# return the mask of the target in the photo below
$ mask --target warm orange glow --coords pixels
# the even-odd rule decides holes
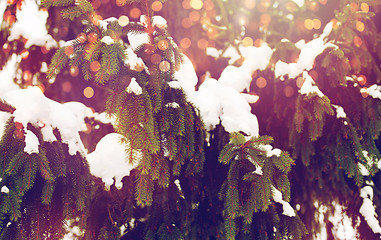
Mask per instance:
[[[262,14],[260,17],[260,23],[263,25],[268,26],[271,21],[271,17],[270,15],[266,13],[267,14]]]
[[[329,21],[333,23],[333,29],[337,29],[338,27],[338,20],[334,18],[333,18]]]
[[[321,27],[321,21],[318,19],[313,19],[313,25],[314,29],[320,29]]]
[[[80,33],[77,37],[76,39],[81,43],[85,43],[83,42],[87,41],[87,35],[84,33]]]
[[[97,26],[99,25],[99,21],[103,20],[102,16],[101,16],[97,14],[95,14],[92,19],[93,24]]]
[[[366,84],[367,80],[367,79],[365,75],[361,75],[357,78],[357,82],[358,81],[360,85],[364,86]]]
[[[192,26],[192,22],[191,19],[187,18],[183,18],[185,19],[182,19],[182,26],[185,28],[190,28]]]
[[[151,6],[152,10],[155,11],[159,11],[161,10],[163,6],[161,2],[159,1],[154,1]]]
[[[23,49],[20,54],[23,60],[24,58],[24,60],[27,59],[29,56],[29,51],[27,49]]]
[[[141,14],[141,10],[138,8],[132,8],[129,13],[129,14],[131,18],[135,18],[135,19],[140,17]]]
[[[264,41],[261,39],[256,39],[254,43],[255,48],[256,47],[260,47]]]
[[[367,3],[363,2],[363,4],[362,2],[360,6],[361,10],[362,11],[367,13],[368,11],[369,13],[369,5]]]
[[[150,59],[153,64],[159,64],[160,63],[162,59],[160,55],[158,54],[153,54]]]
[[[127,2],[127,0],[116,0],[116,2],[115,2],[117,6],[121,7],[125,5]]]
[[[50,48],[45,45],[44,44],[41,48],[41,52],[44,54],[47,54],[50,50]]]
[[[100,63],[98,61],[94,61],[90,63],[90,70],[94,72],[95,72],[99,71],[100,67]]]
[[[296,84],[298,88],[301,88],[304,83],[305,79],[302,77],[298,77],[296,80]]]
[[[98,9],[100,7],[101,3],[101,1],[99,0],[93,0],[91,3],[93,8],[96,9]]]
[[[186,49],[190,47],[191,45],[191,40],[188,38],[185,38],[181,39],[180,43],[180,47],[184,49]]]
[[[162,61],[159,65],[159,69],[163,72],[165,72],[169,70],[170,68],[170,63],[166,61]]]
[[[308,8],[312,11],[317,12],[319,9],[320,8],[317,2],[310,2]]]
[[[215,39],[218,35],[218,31],[214,28],[209,28],[207,31],[207,35],[209,39]]]
[[[189,15],[189,19],[190,19],[194,22],[199,21],[201,16],[200,17],[200,13],[197,11],[194,10],[190,12]]]
[[[72,85],[70,81],[66,81],[62,83],[61,87],[63,92],[68,93],[72,91]]]
[[[87,98],[92,98],[94,95],[94,89],[91,87],[86,87],[83,91],[84,96]]]
[[[261,77],[260,77],[259,78],[258,77],[256,81],[256,85],[258,88],[262,88],[266,87],[267,83],[267,80],[265,78]]]
[[[208,46],[208,41],[206,39],[202,38],[203,39],[198,40],[197,44],[198,48],[202,49],[206,49]]]
[[[98,39],[98,35],[96,33],[92,32],[90,33],[89,33],[87,37],[89,42],[91,43],[95,43]]]
[[[286,86],[284,90],[284,93],[286,97],[292,97],[294,94],[294,89],[290,86]]]
[[[327,0],[319,0],[319,3],[323,5],[327,4]]]
[[[250,37],[245,37],[242,41],[242,45],[246,47],[251,46],[253,46],[254,42],[254,40]]]
[[[121,16],[120,16],[118,20],[118,24],[123,27],[129,24],[129,18],[127,16],[123,15]]]
[[[316,81],[318,78],[318,72],[314,70],[311,70],[309,73],[309,74],[314,81]]]
[[[289,12],[294,12],[297,8],[296,4],[293,2],[288,2],[287,1],[286,8]]]
[[[203,3],[202,0],[190,0],[190,6],[194,9],[199,10],[203,7]]]
[[[79,70],[78,66],[74,65],[70,67],[70,75],[74,77],[78,76],[79,72]]]
[[[244,2],[244,6],[249,9],[254,9],[256,5],[256,1],[254,0],[245,0]]]
[[[74,52],[74,48],[73,47],[69,45],[70,46],[66,46],[64,51],[67,56],[69,56],[73,54]]]
[[[351,11],[354,12],[358,11],[358,4],[354,2],[352,2],[351,4],[350,2]]]
[[[183,0],[182,5],[184,9],[191,9],[192,8],[190,4],[190,0]]]
[[[355,36],[353,40],[354,44],[356,47],[360,47],[362,44],[363,43],[361,38],[359,36]]]
[[[304,21],[304,25],[307,30],[312,30],[314,27],[314,23],[312,19],[307,19]]]
[[[204,3],[204,9],[208,11],[210,11],[214,9],[214,3],[210,0],[206,0]]]
[[[363,87],[365,88],[361,88],[360,91],[361,94],[363,98],[367,98],[369,94],[368,95],[367,88]]]
[[[365,26],[363,22],[359,21],[357,21],[356,24],[356,28],[359,32],[363,32],[365,28]]]
[[[44,93],[45,91],[45,86],[43,84],[40,84],[37,86],[41,91],[42,92]]]
[[[31,71],[27,70],[23,72],[23,80],[27,82],[30,82],[32,79],[32,75]]]
[[[169,45],[167,40],[160,40],[157,45],[158,45],[158,48],[163,51],[167,49],[168,49],[168,47]]]

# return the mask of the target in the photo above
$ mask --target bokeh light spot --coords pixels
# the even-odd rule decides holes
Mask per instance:
[[[116,0],[116,2],[115,2],[117,6],[121,7],[125,5],[126,5],[127,1],[128,0]]]
[[[27,59],[29,56],[29,51],[27,49],[23,49],[20,54],[23,60],[24,58],[24,60]]]
[[[369,5],[367,3],[363,2],[363,4],[362,2],[360,6],[361,10],[362,11],[366,13],[369,12]]]
[[[203,2],[200,0],[191,0],[190,2],[190,6],[194,9],[199,10],[203,7]]]
[[[260,23],[263,25],[268,26],[271,21],[271,16],[269,14],[265,13],[266,14],[262,14],[260,17]]]
[[[81,43],[85,43],[83,42],[87,41],[87,35],[84,33],[80,33],[77,37],[76,39]]]
[[[65,54],[68,56],[72,55],[74,52],[74,48],[73,47],[69,45],[70,46],[66,46],[64,50]]]
[[[245,0],[244,2],[244,6],[249,9],[254,9],[256,5],[256,1],[254,0]]]
[[[214,9],[214,4],[211,0],[207,0],[205,1],[203,6],[205,10],[210,11]]]
[[[294,88],[293,88],[290,86],[286,86],[284,90],[284,93],[286,97],[292,97],[294,94]]]
[[[353,40],[354,44],[356,47],[360,47],[362,44],[363,43],[361,38],[359,36],[355,36]]]
[[[296,84],[298,88],[301,88],[303,86],[305,79],[302,77],[298,77],[296,80]]]
[[[197,44],[198,48],[202,49],[206,49],[208,46],[208,41],[206,39],[202,38],[203,39],[198,40]]]
[[[159,64],[161,62],[162,58],[159,54],[153,54],[150,59],[153,64]]]
[[[123,15],[121,16],[120,16],[118,20],[118,24],[123,27],[129,24],[129,18],[127,16]]]
[[[189,19],[194,22],[195,22],[199,21],[201,16],[199,12],[194,10],[190,12],[189,15]]]
[[[182,38],[180,42],[180,44],[181,48],[186,49],[190,47],[191,45],[191,40],[188,38]]]
[[[367,79],[365,75],[361,75],[357,78],[357,82],[358,81],[360,85],[364,86],[366,84],[367,80]]]
[[[131,18],[135,18],[135,19],[140,17],[141,13],[141,10],[140,9],[135,7],[136,8],[132,8],[129,13],[129,14]]]
[[[187,10],[192,8],[190,4],[190,0],[183,0],[182,5],[184,9],[188,9]]]
[[[356,24],[356,28],[359,32],[363,32],[365,28],[365,26],[363,22],[359,21],[357,21]]]
[[[165,72],[169,70],[170,68],[170,64],[169,62],[164,60],[165,61],[162,61],[159,65],[159,69],[163,72]]]
[[[185,28],[190,28],[192,25],[192,23],[191,19],[187,18],[183,18],[182,21],[182,26]]]
[[[94,61],[90,63],[90,70],[94,72],[95,72],[99,71],[100,67],[100,63],[98,61]]]
[[[163,51],[167,49],[168,49],[169,44],[167,40],[160,40],[157,45],[158,45],[158,48]]]
[[[32,75],[31,71],[27,70],[23,72],[23,80],[27,82],[30,82],[32,79]]]
[[[63,92],[67,93],[72,91],[72,85],[70,81],[66,81],[62,83],[61,87]]]
[[[91,87],[86,87],[83,91],[83,95],[87,98],[92,98],[94,95],[94,89]]]
[[[151,6],[151,8],[153,11],[157,11],[156,12],[161,10],[163,6],[161,2],[159,1],[154,1]]]
[[[259,77],[258,79],[257,77],[256,84],[258,88],[262,88],[266,87],[267,83],[267,80],[265,78],[261,77]]]
[[[354,2],[350,3],[351,10],[352,12],[356,12],[358,9],[358,4]]]
[[[305,19],[304,24],[305,28],[308,30],[312,30],[314,27],[314,23],[312,19]]]
[[[258,38],[258,40],[257,38],[254,42],[254,46],[256,47],[260,47],[264,41],[263,40]]]
[[[246,47],[251,46],[253,46],[254,42],[254,40],[250,37],[245,37],[242,41],[242,45]]]
[[[79,70],[78,66],[74,65],[70,67],[70,74],[73,78],[74,77],[78,76],[79,72]]]
[[[92,32],[90,33],[89,33],[87,37],[89,42],[92,43],[96,43],[94,42],[98,41],[98,34],[94,33],[96,32]]]
[[[313,19],[313,25],[314,29],[320,29],[321,27],[321,21],[318,19]]]

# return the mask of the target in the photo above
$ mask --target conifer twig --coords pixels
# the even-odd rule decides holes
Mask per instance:
[[[1,98],[0,99],[0,111],[7,112],[13,114],[13,113],[16,109],[12,106],[7,103],[6,101]]]

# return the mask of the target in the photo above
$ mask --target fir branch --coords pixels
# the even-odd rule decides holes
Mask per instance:
[[[12,106],[6,102],[6,101],[1,98],[0,99],[0,111],[7,112],[13,114],[13,113],[16,109]]]
[[[41,0],[41,4],[45,7],[51,7],[51,6],[55,7],[62,6],[66,6],[71,5],[75,3],[75,0]]]

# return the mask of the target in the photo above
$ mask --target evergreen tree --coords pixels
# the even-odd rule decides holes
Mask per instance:
[[[380,59],[381,55],[380,2],[367,0],[319,0],[297,1],[255,0],[226,1],[218,0],[40,0],[39,13],[48,15],[46,35],[37,37],[23,32],[18,24],[23,8],[36,6],[34,0],[10,0],[5,4],[0,39],[3,45],[0,61],[4,73],[13,62],[20,73],[14,76],[14,92],[0,88],[0,127],[4,118],[4,132],[0,131],[0,239],[63,239],[69,225],[80,230],[78,239],[304,239],[340,237],[333,215],[348,217],[358,239],[375,239],[381,237],[380,216],[381,201],[380,180],[381,80]],[[81,101],[95,111],[79,117],[86,128],[82,129],[75,115],[67,112],[69,107],[86,107],[59,102]],[[110,155],[121,143],[123,160],[119,162]],[[118,140],[110,153],[102,144]],[[83,97],[82,89],[96,90],[94,96]],[[98,112],[106,112],[109,120],[105,121]]]

